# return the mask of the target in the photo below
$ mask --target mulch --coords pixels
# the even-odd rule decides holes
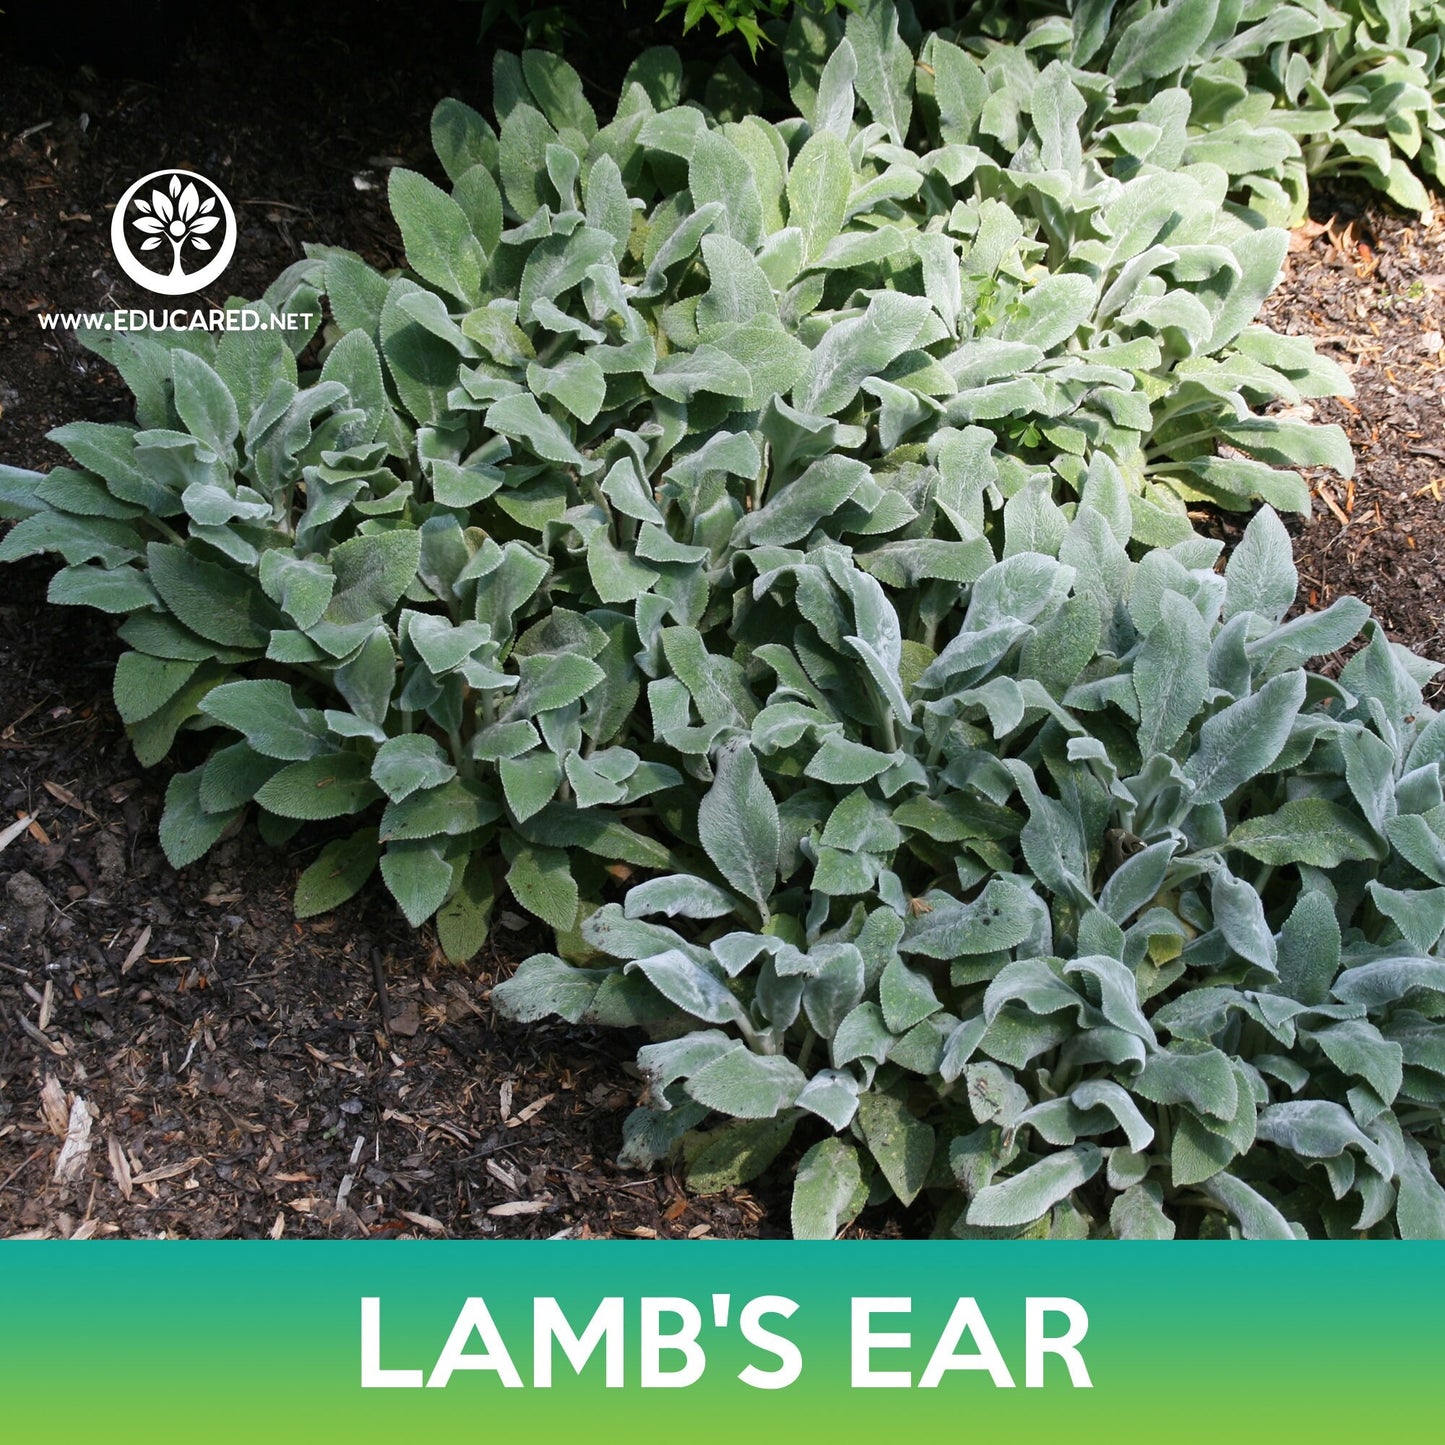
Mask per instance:
[[[543,940],[506,909],[487,951],[462,970],[445,962],[428,931],[411,932],[378,889],[320,920],[294,921],[289,894],[320,840],[308,831],[277,852],[245,829],[179,874],[165,865],[155,834],[169,769],[139,769],[109,699],[116,643],[89,615],[43,604],[47,567],[37,562],[0,568],[0,949],[0,1235],[244,1237],[751,1237],[787,1235],[786,1168],[752,1187],[699,1199],[666,1170],[643,1175],[614,1165],[624,1119],[640,1093],[628,1034],[505,1023],[489,1007],[489,987]],[[348,245],[379,265],[394,265],[400,245],[385,208],[385,168],[398,162],[433,171],[426,124],[434,100],[449,93],[485,109],[488,69],[472,6],[396,7],[346,0],[321,23],[279,3],[213,8],[111,71],[36,47],[52,30],[0,29],[0,459],[43,469],[62,459],[43,434],[66,420],[126,417],[126,393],[111,369],[36,321],[36,312],[141,304],[109,259],[106,206],[138,175],[171,163],[216,176],[238,207],[243,230],[226,290],[255,295],[312,239]],[[1352,591],[1371,603],[1393,636],[1434,657],[1445,655],[1445,440],[1440,423],[1445,220],[1426,227],[1358,195],[1322,197],[1267,312],[1277,329],[1312,336],[1352,373],[1355,399],[1314,403],[1316,416],[1346,426],[1360,461],[1352,484],[1318,477],[1316,513],[1294,528],[1304,608]],[[581,64],[589,81],[620,71],[640,36],[619,26]],[[861,1234],[915,1233],[921,1211],[865,1213]],[[181,6],[136,7],[174,20]]]
[[[1308,336],[1348,373],[1356,395],[1311,403],[1316,420],[1343,426],[1358,460],[1354,478],[1316,477],[1313,515],[1290,521],[1300,579],[1299,610],[1324,607],[1347,593],[1367,601],[1391,637],[1433,660],[1445,659],[1445,338],[1445,207],[1439,200],[1429,223],[1394,211],[1368,195],[1325,193],[1315,196],[1310,222],[1293,234],[1285,279],[1266,304],[1264,320],[1282,333]],[[1445,684],[1438,678],[1426,695],[1436,707],[1445,699]]]

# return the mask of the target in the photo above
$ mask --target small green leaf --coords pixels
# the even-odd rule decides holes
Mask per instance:
[[[360,811],[382,795],[371,781],[366,761],[354,753],[335,753],[292,763],[273,776],[257,793],[257,802],[269,811],[282,817],[303,820],[326,819]]]
[[[1227,839],[1228,845],[1272,866],[1301,863],[1328,870],[1348,860],[1383,860],[1387,850],[1370,829],[1356,814],[1336,803],[1319,798],[1301,798],[1288,801],[1272,814],[1251,818],[1235,827]]]
[[[331,747],[321,715],[296,707],[290,686],[278,680],[267,679],[227,683],[212,690],[200,704],[201,711],[243,735],[256,752],[279,760],[296,761],[314,758]]]
[[[1278,622],[1296,599],[1297,581],[1289,535],[1273,509],[1266,506],[1253,518],[1231,556],[1226,573],[1225,618],[1249,610]]]
[[[491,125],[473,108],[455,99],[444,99],[438,103],[433,112],[430,127],[432,145],[448,176],[454,181],[467,170],[476,165],[495,167],[497,156],[497,136]]]
[[[453,884],[453,867],[438,848],[427,842],[394,842],[388,844],[381,858],[381,871],[388,888],[412,927],[418,927],[440,907]]]
[[[491,993],[491,1000],[505,1017],[521,1022],[531,1022],[554,1015],[572,1023],[579,1022],[594,1000],[606,975],[602,972],[578,968],[553,955],[539,954],[524,960],[512,977],[495,986]]]
[[[727,880],[767,916],[768,901],[776,878],[781,837],[778,807],[761,776],[756,759],[746,743],[733,743],[724,748],[717,760],[713,784],[699,807],[698,826],[702,847]]]
[[[901,1101],[888,1094],[870,1092],[861,1096],[859,1102],[859,1121],[870,1152],[896,1195],[904,1205],[911,1204],[926,1183],[932,1163],[935,1144],[934,1130],[914,1116]]]
[[[911,968],[895,957],[885,967],[879,987],[879,997],[888,1029],[895,1034],[903,1034],[919,1022],[937,1012],[942,1006],[928,978],[923,972]]]
[[[469,224],[465,213],[455,200],[418,173],[398,166],[389,171],[388,191],[391,208],[402,234],[408,262],[419,276],[473,306],[480,300],[481,278],[487,259]]]
[[[191,434],[204,443],[220,458],[228,462],[234,459],[234,445],[240,426],[236,401],[226,383],[206,361],[188,350],[178,347],[172,351],[171,363],[175,406],[181,419]]]
[[[371,777],[392,802],[400,802],[421,788],[436,787],[456,776],[456,769],[434,739],[420,734],[406,734],[390,739],[379,748],[372,764]]]
[[[850,1142],[835,1137],[823,1140],[811,1147],[799,1164],[791,1205],[792,1236],[797,1239],[833,1239],[852,1222],[866,1201],[868,1192],[857,1150]]]
[[[1110,1207],[1109,1223],[1117,1239],[1174,1239],[1177,1227],[1162,1209],[1162,1188],[1154,1181],[1144,1181],[1124,1189]]]
[[[160,827],[160,840],[168,861],[175,868],[185,867],[205,854],[240,813],[239,808],[217,813],[206,811],[201,802],[202,767],[183,774],[175,774],[167,787],[164,811]]]
[[[559,849],[523,845],[513,856],[506,878],[508,886],[517,902],[559,932],[570,932],[575,928],[578,908],[578,888],[571,872],[567,853]]]
[[[295,891],[294,908],[297,918],[306,918],[334,909],[359,892],[374,871],[380,852],[373,829],[363,828],[343,839],[334,840],[326,845],[316,859],[299,877]]]
[[[456,963],[464,963],[480,952],[486,941],[496,893],[491,866],[483,856],[475,854],[468,863],[453,893],[436,914],[438,940],[448,959]]]
[[[196,715],[199,703],[227,674],[222,668],[203,664],[177,693],[155,712],[127,729],[138,761],[145,767],[154,766],[164,758],[182,725]]]
[[[853,168],[843,141],[830,132],[819,132],[808,138],[789,170],[787,184],[790,223],[802,230],[807,259],[817,259],[841,230],[854,177]]]
[[[1341,932],[1331,900],[1318,890],[1309,890],[1301,895],[1281,930],[1278,946],[1279,992],[1304,1004],[1317,1005],[1326,1001],[1341,960]]]
[[[789,1114],[776,1117],[737,1119],[693,1137],[694,1144],[687,1154],[687,1183],[689,1188],[704,1195],[746,1183],[764,1172],[787,1144],[795,1128],[795,1118]]]
[[[1145,757],[1172,748],[1190,724],[1204,700],[1209,680],[1203,664],[1209,649],[1209,630],[1193,603],[1175,592],[1165,592],[1160,600],[1160,618],[1147,637],[1134,663],[1133,678],[1141,719],[1139,746]]]
[[[1186,1104],[1221,1121],[1232,1119],[1238,1106],[1238,1084],[1228,1060],[1218,1049],[1177,1045],[1169,1049],[1150,1054],[1142,1071],[1133,1084],[1134,1093],[1159,1104]]]
[[[908,920],[899,950],[924,957],[952,960],[965,956],[990,953],[1012,948],[1027,938],[1034,925],[1034,914],[1025,901],[1027,896],[1014,886],[992,880],[974,902],[965,904],[943,894],[930,894],[920,901],[922,907]]]
[[[263,554],[258,576],[266,593],[292,620],[298,628],[304,630],[315,625],[324,614],[333,594],[336,579],[330,567],[314,558],[298,558],[281,549],[272,549]]]
[[[977,1226],[1005,1227],[1026,1225],[1040,1218],[1057,1203],[1067,1198],[1096,1174],[1104,1161],[1103,1153],[1096,1145],[1079,1143],[1049,1155],[1009,1178],[980,1190],[969,1205],[966,1217],[969,1224]]]
[[[763,1056],[741,1046],[709,1062],[688,1080],[685,1087],[689,1095],[709,1108],[736,1118],[754,1119],[771,1118],[793,1105],[808,1079],[795,1064],[781,1055]]]
[[[208,812],[220,812],[241,807],[253,799],[261,786],[283,766],[281,762],[256,752],[245,742],[239,742],[212,753],[203,768],[200,795],[201,806]]]
[[[1270,680],[1259,691],[1211,716],[1200,728],[1197,748],[1184,767],[1184,778],[1193,785],[1196,803],[1221,802],[1246,781],[1266,770],[1279,755],[1304,700],[1306,685],[1303,673],[1293,671]]]
[[[498,767],[508,807],[519,822],[525,821],[541,811],[553,798],[563,780],[562,769],[555,754],[548,751],[537,751],[518,758],[503,760]]]
[[[702,919],[725,917],[739,908],[741,902],[733,895],[706,880],[687,875],[673,875],[647,881],[630,889],[625,900],[625,913],[628,918],[635,919],[658,915]]]
[[[746,1023],[746,1018],[737,999],[714,973],[678,950],[672,949],[629,963],[626,973],[641,972],[657,991],[678,1008],[707,1023]]]
[[[379,831],[381,841],[421,840],[441,836],[460,836],[478,831],[499,817],[500,810],[490,793],[478,785],[460,778],[453,779],[436,787],[419,789],[400,801],[389,802],[382,815]]]
[[[228,647],[260,651],[266,647],[272,627],[281,625],[280,617],[257,585],[237,571],[200,559],[184,548],[152,542],[147,549],[150,581],[180,623],[199,636]]]
[[[127,652],[117,662],[113,690],[117,710],[123,722],[132,724],[152,715],[179,691],[201,665],[197,660],[185,661],[154,657],[143,653]]]
[[[123,614],[158,605],[159,599],[154,588],[143,573],[132,567],[124,566],[109,570],[96,566],[83,564],[64,568],[54,574],[47,589],[46,600],[55,605],[75,605],[90,606],[107,613]]]
[[[336,579],[334,594],[324,614],[326,621],[341,625],[355,624],[390,612],[415,579],[421,552],[421,537],[417,530],[403,529],[353,537],[338,545],[331,554],[330,563]]]

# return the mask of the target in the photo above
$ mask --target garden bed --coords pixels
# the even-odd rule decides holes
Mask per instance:
[[[628,1041],[612,1033],[497,1024],[486,1002],[489,983],[540,940],[502,925],[491,949],[461,972],[445,962],[375,890],[328,918],[293,923],[289,901],[304,844],[278,855],[246,831],[179,876],[166,865],[155,836],[168,769],[139,770],[110,700],[109,673],[119,649],[87,616],[40,603],[51,567],[38,563],[0,569],[0,817],[35,814],[35,827],[0,856],[0,1229],[193,1236],[452,1234],[754,1234],[767,1212],[749,1193],[685,1202],[675,1180],[619,1171],[609,1162],[639,1086],[624,1072]],[[385,202],[385,167],[398,161],[429,168],[428,115],[441,94],[485,104],[488,54],[476,45],[476,15],[460,5],[406,17],[353,5],[356,42],[342,45],[346,15],[319,37],[284,7],[217,14],[142,81],[45,65],[20,56],[13,33],[0,61],[0,452],[10,464],[46,468],[58,457],[43,435],[67,418],[122,419],[129,403],[117,376],[63,335],[41,331],[36,312],[105,306],[118,276],[105,241],[106,206],[135,176],[168,161],[212,169],[241,204],[242,235],[227,287],[256,294],[314,238],[348,245],[379,265],[396,265],[400,247]],[[59,1142],[45,1122],[40,1090],[48,1074],[98,1110],[89,1168],[78,1190],[51,1181]],[[255,75],[267,75],[274,108],[258,108]],[[363,91],[347,81],[359,66],[371,77]],[[20,1022],[38,1026],[44,1006],[46,1044]]]
[[[488,988],[541,938],[505,910],[488,950],[460,971],[404,923],[379,887],[324,918],[293,922],[289,892],[315,850],[306,832],[277,852],[246,830],[179,875],[165,865],[155,835],[168,769],[140,770],[109,699],[116,646],[89,615],[42,605],[46,566],[0,568],[0,831],[19,814],[35,819],[0,857],[0,1233],[361,1236],[403,1234],[750,1236],[787,1233],[785,1181],[707,1198],[689,1197],[669,1174],[632,1174],[610,1164],[637,1093],[626,1035],[499,1022],[488,1003]],[[36,313],[114,305],[105,208],[137,176],[166,163],[212,172],[240,204],[241,239],[226,290],[256,295],[311,239],[347,245],[381,267],[398,263],[401,248],[385,205],[385,169],[399,162],[432,172],[426,117],[442,94],[485,107],[487,62],[467,6],[399,17],[361,5],[353,44],[339,22],[317,37],[283,12],[230,16],[191,36],[142,83],[0,52],[0,455],[13,464],[45,468],[61,458],[42,438],[61,421],[123,419],[129,401],[113,372],[58,333],[41,331]],[[1445,321],[1445,219],[1427,227],[1350,194],[1320,196],[1265,317],[1278,330],[1311,336],[1351,371],[1356,399],[1315,403],[1317,418],[1345,425],[1360,463],[1352,485],[1321,481],[1314,517],[1294,529],[1304,609],[1352,592],[1371,604],[1393,637],[1432,657],[1445,656],[1445,451],[1440,435],[1442,325]],[[73,1184],[53,1179],[66,1092],[87,1100],[95,1114],[88,1168]],[[632,48],[623,33],[584,77],[606,95],[606,75]],[[907,1214],[863,1215],[864,1232],[909,1230]]]

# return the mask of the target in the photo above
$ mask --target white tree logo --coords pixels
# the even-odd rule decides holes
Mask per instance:
[[[131,280],[157,294],[177,296],[193,293],[216,281],[228,265],[235,250],[237,229],[234,212],[224,193],[205,177],[185,170],[161,170],[141,178],[128,189],[113,211],[110,240],[120,266]],[[163,268],[168,258],[169,269],[153,269],[155,261]]]

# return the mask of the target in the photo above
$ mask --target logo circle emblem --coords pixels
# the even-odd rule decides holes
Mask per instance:
[[[119,265],[133,282],[159,295],[180,296],[199,291],[219,278],[232,260],[237,238],[236,216],[227,197],[213,182],[193,171],[166,169],[148,174],[131,185],[114,208],[111,224],[111,244]]]

